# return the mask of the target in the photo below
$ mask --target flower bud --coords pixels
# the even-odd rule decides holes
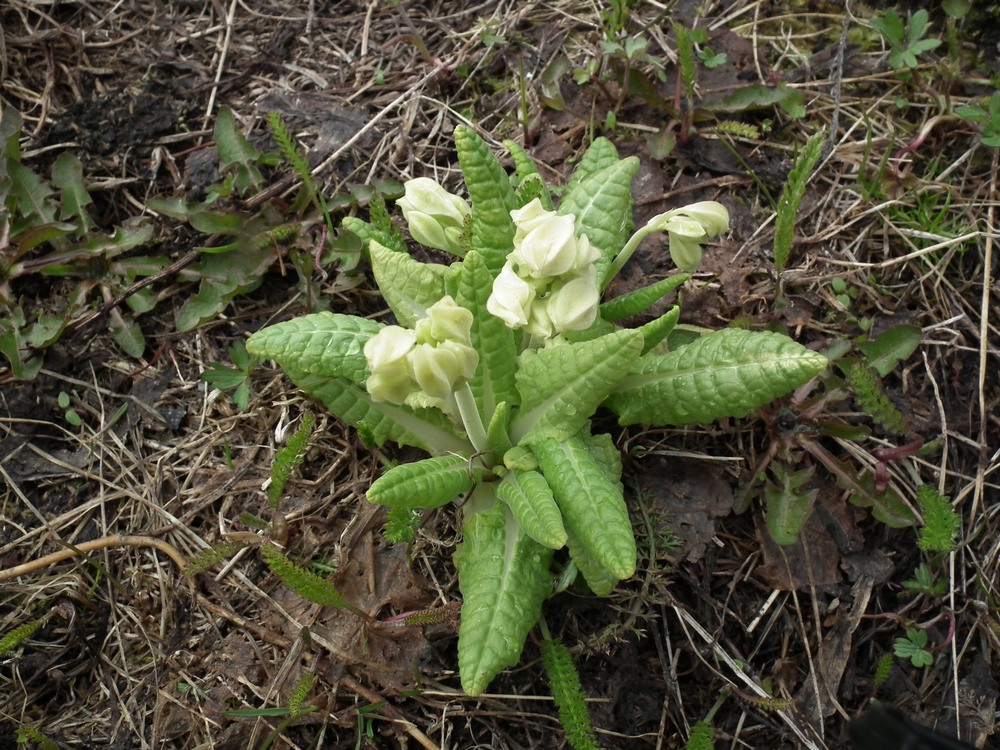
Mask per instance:
[[[397,201],[407,222],[412,237],[418,242],[426,246],[455,253],[460,251],[460,240],[465,219],[471,212],[470,206],[462,199],[450,193],[430,178],[417,178],[405,182],[405,195]]]
[[[418,344],[410,355],[414,378],[420,390],[432,398],[446,400],[451,396],[458,381],[472,378],[478,363],[478,353],[469,345],[453,341],[446,341],[438,345],[426,344]]]
[[[439,343],[447,341],[455,341],[467,344],[471,343],[470,333],[473,321],[473,315],[471,311],[457,304],[449,294],[427,309],[426,316],[417,322],[415,330],[418,343]]]
[[[598,315],[599,295],[596,268],[592,263],[580,274],[555,287],[545,300],[545,308],[554,328],[559,332],[584,330],[593,324]]]
[[[535,296],[534,288],[514,271],[512,263],[508,261],[503,267],[494,282],[491,294],[487,301],[487,311],[491,314],[505,322],[509,328],[517,329],[525,326],[528,322],[528,311]]]
[[[363,350],[371,373],[365,384],[368,391],[374,400],[401,404],[415,386],[408,357],[416,344],[416,336],[413,331],[397,326],[386,326],[366,342]]]

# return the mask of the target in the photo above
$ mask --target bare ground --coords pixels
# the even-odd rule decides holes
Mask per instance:
[[[41,173],[64,150],[81,157],[97,225],[109,228],[143,212],[154,196],[201,197],[212,178],[212,122],[224,104],[265,144],[264,115],[278,110],[309,152],[328,196],[374,180],[431,175],[452,187],[459,184],[450,134],[456,123],[471,123],[498,151],[501,138],[518,139],[558,183],[595,134],[605,133],[643,165],[634,188],[638,220],[699,198],[721,200],[732,210],[732,234],[708,250],[697,288],[685,295],[685,323],[778,326],[806,344],[856,336],[867,318],[876,332],[905,321],[922,327],[922,344],[885,383],[918,436],[939,450],[894,465],[891,481],[912,504],[917,483],[931,483],[951,498],[962,517],[961,545],[939,568],[948,588],[939,596],[905,597],[901,585],[921,562],[913,529],[890,529],[850,503],[830,476],[817,483],[818,505],[798,544],[784,549],[769,541],[758,503],[734,515],[733,500],[787,422],[785,411],[693,430],[614,431],[623,450],[641,556],[639,573],[608,600],[563,593],[545,607],[548,625],[574,650],[600,742],[608,748],[679,748],[727,689],[733,691],[714,718],[717,748],[845,747],[846,721],[875,696],[990,748],[1000,657],[998,598],[998,351],[996,269],[997,152],[983,147],[972,124],[941,115],[944,97],[963,103],[989,93],[988,78],[997,74],[990,16],[961,27],[961,63],[950,78],[935,67],[901,84],[858,6],[848,18],[836,3],[715,3],[699,22],[729,61],[699,79],[701,101],[716,102],[744,82],[785,83],[802,93],[806,117],[794,118],[771,105],[725,115],[762,128],[757,137],[723,138],[707,122],[665,156],[655,148],[675,89],[670,18],[692,20],[695,4],[637,3],[626,25],[665,66],[665,81],[654,91],[623,87],[621,70],[600,82],[545,77],[561,56],[573,70],[600,56],[601,7],[571,2],[219,4],[9,1],[1,10],[0,100],[24,117],[23,159]],[[139,318],[148,345],[142,358],[126,357],[107,334],[107,308],[81,313],[29,383],[0,368],[0,634],[38,617],[44,627],[0,662],[0,747],[12,746],[17,728],[32,725],[65,747],[260,748],[281,719],[226,715],[226,710],[283,706],[304,673],[317,677],[306,703],[317,708],[280,732],[274,747],[549,748],[565,746],[533,644],[485,696],[470,700],[458,687],[453,629],[367,629],[346,613],[318,608],[279,585],[251,549],[191,580],[178,567],[210,545],[247,531],[240,513],[268,514],[263,488],[275,451],[311,404],[266,364],[255,372],[250,408],[243,412],[199,379],[210,363],[228,361],[229,346],[268,323],[305,311],[309,299],[287,266],[274,264],[259,287],[194,332],[177,333],[174,314],[196,288],[178,272],[156,281],[156,309]],[[290,481],[284,512],[291,554],[336,568],[335,580],[358,606],[377,617],[457,603],[452,516],[445,510],[429,513],[412,548],[387,546],[364,493],[379,465],[353,433],[317,411],[319,425],[303,470]],[[766,193],[777,195],[795,152],[809,135],[832,128],[831,142],[803,200],[791,263],[778,282],[770,256],[774,213]],[[376,315],[379,304],[364,269],[315,279],[332,310]],[[912,622],[926,624],[936,661],[924,669],[897,659],[885,683],[875,684],[876,665]],[[44,310],[69,292],[66,280],[33,276],[16,288],[27,307]],[[157,251],[173,263],[206,240],[158,217]],[[829,439],[824,448],[854,470],[871,469],[873,446],[894,444],[883,436],[864,445]],[[627,268],[624,285],[670,270],[651,244]],[[84,419],[80,429],[65,422],[61,390]],[[37,568],[8,581],[2,571],[36,560]],[[866,422],[848,401],[837,408],[850,421]],[[681,546],[663,544],[672,528]]]

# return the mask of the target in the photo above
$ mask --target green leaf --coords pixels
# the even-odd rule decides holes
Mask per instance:
[[[887,376],[899,362],[903,361],[915,351],[921,340],[921,329],[914,325],[904,324],[891,327],[880,333],[872,341],[862,340],[857,341],[857,346],[869,360],[868,364],[878,372],[881,377]]]
[[[61,314],[40,313],[34,322],[22,330],[25,343],[35,349],[45,348],[55,343],[62,335],[69,321],[69,315],[66,311]]]
[[[471,455],[475,448],[459,433],[452,422],[437,409],[415,409],[405,406],[373,401],[364,387],[345,378],[317,376],[283,363],[283,368],[293,382],[310,396],[324,405],[328,411],[346,423],[360,429],[363,424],[376,445],[382,445],[387,441],[418,447],[435,454],[454,452]]]
[[[474,476],[469,457],[461,455],[444,455],[398,465],[392,468],[372,483],[367,493],[367,498],[372,503],[405,509],[437,508],[468,492],[473,486]]]
[[[575,216],[578,234],[587,236],[592,246],[600,251],[601,256],[596,263],[598,279],[603,279],[612,261],[625,244],[631,229],[631,183],[638,170],[640,162],[637,157],[630,157],[595,172],[584,179],[564,196],[559,206],[558,214]]]
[[[214,136],[217,146],[221,169],[226,170],[232,168],[236,168],[236,177],[235,186],[241,194],[258,187],[264,182],[263,177],[257,165],[262,156],[237,127],[232,111],[229,107],[223,106],[219,109],[214,130]]]
[[[188,331],[217,316],[236,295],[253,290],[262,282],[264,274],[274,258],[276,251],[268,238],[262,237],[256,242],[243,243],[242,247],[233,253],[204,255],[201,261],[190,268],[190,273],[201,277],[200,289],[193,297],[189,297],[177,312],[176,325],[179,331]]]
[[[345,378],[358,385],[363,385],[369,374],[367,362],[363,351],[366,343],[384,327],[379,323],[363,318],[324,311],[291,319],[263,329],[253,334],[247,342],[247,351],[257,356],[275,360],[283,367],[314,375]]]
[[[565,438],[576,433],[587,421],[608,394],[629,370],[641,351],[643,343],[642,334],[632,330],[621,330],[590,341],[553,346],[536,352],[523,352],[516,378],[522,403],[510,426],[513,443],[525,445],[549,438]]]
[[[15,378],[22,380],[32,380],[38,373],[43,363],[41,357],[25,357],[22,351],[22,342],[16,327],[12,327],[8,330],[0,329],[0,353],[7,357],[11,367],[11,371]],[[12,323],[9,319],[0,318],[0,326],[6,327]]]
[[[134,358],[139,358],[144,354],[146,342],[141,328],[135,320],[130,315],[113,315],[110,324],[114,340],[122,349],[125,353]]]
[[[497,492],[499,499],[508,505],[520,525],[529,536],[541,545],[555,550],[563,547],[568,539],[563,525],[561,513],[547,482],[542,474],[536,471],[522,471],[516,469],[507,473],[498,485]]]
[[[552,577],[549,570],[553,552],[531,539],[519,525],[505,504],[495,500],[495,485],[478,485],[464,510],[463,539],[454,556],[463,598],[458,646],[459,666],[463,689],[471,696],[482,694],[496,674],[519,661],[525,638],[540,616],[542,603],[551,591]]]
[[[862,507],[870,507],[875,518],[892,528],[904,528],[914,525],[916,520],[909,508],[896,492],[889,487],[882,490],[876,489],[874,481],[870,474],[865,473],[859,477],[852,478],[848,473],[838,477],[838,484],[854,492],[850,498],[851,504]],[[850,483],[845,480],[851,478]]]
[[[740,329],[724,329],[701,337],[690,344],[663,356],[647,355],[639,359],[604,404],[619,414],[621,424],[675,425],[710,422],[721,417],[741,417],[754,408],[761,406],[807,382],[827,366],[827,359],[780,334],[769,332],[752,332]]]
[[[11,188],[10,193],[14,198],[17,212],[25,219],[30,220],[31,224],[39,223],[54,224],[57,220],[57,210],[52,198],[53,192],[46,182],[30,169],[19,163],[9,163],[8,170],[11,181]]]
[[[731,113],[768,108],[776,104],[793,116],[800,117],[805,113],[801,106],[802,94],[782,83],[775,87],[771,87],[763,84],[755,84],[737,89],[719,102],[699,105],[703,108],[716,113]]]
[[[147,243],[152,239],[154,232],[154,226],[147,220],[141,220],[130,222],[115,227],[113,234],[109,236],[98,232],[93,232],[87,235],[80,247],[88,256],[95,257],[112,258],[130,251]]]
[[[486,303],[492,291],[493,277],[486,265],[485,260],[478,251],[472,250],[460,264],[456,298],[457,303],[474,313],[471,334],[471,344],[480,356],[479,365],[469,384],[484,423],[492,418],[499,403],[504,402],[514,406],[520,401],[515,384],[515,375],[517,364],[514,332],[500,319],[486,312]]]
[[[482,254],[487,266],[493,274],[497,274],[513,248],[514,225],[509,212],[518,208],[516,197],[508,177],[499,161],[486,144],[472,129],[459,124],[454,133],[456,148],[472,206],[471,246]]]
[[[789,545],[795,543],[802,528],[812,511],[819,489],[803,491],[802,486],[808,482],[815,472],[815,466],[810,466],[798,471],[789,471],[781,464],[772,464],[772,470],[780,484],[768,481],[765,487],[766,515],[768,528],[772,538],[780,545]]]
[[[86,207],[93,202],[91,197],[84,185],[82,167],[79,159],[69,152],[62,152],[53,164],[52,171],[52,180],[61,193],[61,203],[60,220],[78,220],[78,227],[81,232],[87,232],[93,225]]]
[[[634,574],[636,562],[636,544],[620,485],[612,479],[591,454],[581,436],[574,436],[566,440],[546,440],[531,447],[539,462],[539,467],[549,484],[563,517],[563,523],[567,531],[601,566],[620,579]]]
[[[372,269],[381,293],[401,326],[413,328],[418,320],[425,316],[426,309],[430,307],[445,295],[445,277],[449,271],[448,266],[422,263],[411,258],[408,254],[395,252],[373,240],[369,244]]]
[[[662,298],[671,293],[692,277],[682,273],[670,277],[645,287],[627,293],[601,304],[600,309],[600,315],[604,320],[615,322],[646,311]]]

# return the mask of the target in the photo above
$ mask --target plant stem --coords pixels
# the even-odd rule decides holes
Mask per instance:
[[[631,257],[641,242],[646,236],[656,230],[647,223],[646,225],[638,229],[630,238],[611,264],[601,284],[601,289],[604,290],[614,277]]]
[[[453,397],[466,432],[476,451],[481,452],[487,452],[489,448],[487,438],[486,431],[469,385],[467,381],[454,391]]]

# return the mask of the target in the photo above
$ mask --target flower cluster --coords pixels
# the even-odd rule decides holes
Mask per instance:
[[[590,243],[586,235],[577,236],[574,217],[545,210],[537,197],[522,208],[509,212],[515,224],[514,248],[496,279],[486,309],[514,329],[523,328],[533,335],[546,339],[562,332],[583,330],[593,324],[597,316],[599,292],[595,263],[600,254]]]
[[[461,239],[465,219],[471,214],[471,209],[467,202],[459,197],[448,192],[432,179],[423,177],[410,180],[404,185],[405,195],[397,202],[407,222],[412,237],[418,242],[426,246],[460,255]]]
[[[427,315],[418,321],[414,330],[388,325],[365,343],[364,354],[371,374],[366,381],[366,388],[374,400],[417,406],[439,405],[449,401],[458,384],[473,377],[480,357],[471,344],[472,312],[457,304],[451,296],[446,296],[427,309]]]

